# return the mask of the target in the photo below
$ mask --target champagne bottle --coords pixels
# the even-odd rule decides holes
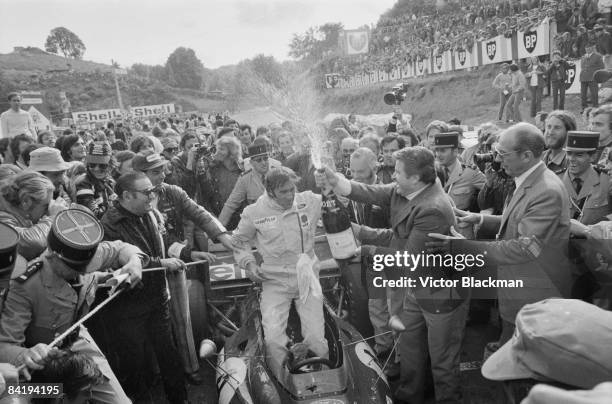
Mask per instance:
[[[325,192],[322,193],[322,221],[327,235],[327,239],[333,258],[338,259],[347,259],[353,256],[357,248],[357,244],[352,230],[349,213],[347,209],[342,205],[333,191]]]

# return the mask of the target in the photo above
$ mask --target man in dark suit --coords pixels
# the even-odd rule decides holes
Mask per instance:
[[[524,305],[554,297],[569,297],[571,286],[571,268],[567,256],[567,245],[569,238],[569,196],[560,178],[547,168],[540,159],[545,146],[544,136],[535,126],[527,123],[519,123],[502,132],[496,151],[502,167],[508,175],[514,178],[516,189],[507,199],[502,215],[487,215],[458,211],[459,221],[479,225],[482,230],[497,232],[496,241],[486,242],[463,240],[452,242],[450,250],[453,254],[486,254],[488,264],[497,265],[497,276],[499,280],[523,280],[523,287],[497,287],[500,315],[503,321],[500,346],[513,336],[516,314]],[[445,243],[429,242],[429,251],[437,251]],[[435,238],[448,239],[446,235],[430,235]]]
[[[590,41],[586,47],[586,54],[582,57],[580,62],[581,72],[579,77],[581,85],[581,101],[582,109],[587,108],[587,90],[590,92],[592,105],[594,107],[598,107],[598,87],[597,83],[594,79],[594,75],[597,70],[605,69],[602,56],[595,51],[596,44]]]
[[[441,262],[428,262],[415,268],[403,266],[393,266],[385,268],[385,274],[388,280],[404,277],[415,279],[415,286],[396,288],[390,298],[390,314],[398,316],[407,328],[401,334],[399,343],[400,363],[400,383],[395,395],[398,402],[423,403],[427,357],[431,360],[437,402],[461,403],[461,394],[459,372],[461,342],[468,309],[468,302],[462,290],[452,287],[430,287],[421,285],[419,277],[452,277],[458,274],[453,268],[443,267]],[[317,180],[320,186],[333,186],[336,194],[346,196],[351,200],[390,208],[391,229],[373,229],[362,225],[358,235],[361,240],[377,240],[377,246],[365,245],[361,247],[362,256],[394,255],[398,252],[419,255],[425,248],[425,243],[430,240],[427,233],[448,233],[455,220],[450,200],[436,179],[434,154],[423,146],[416,146],[403,149],[395,153],[395,183],[383,185],[368,185],[346,180],[327,169],[325,174],[317,174]]]

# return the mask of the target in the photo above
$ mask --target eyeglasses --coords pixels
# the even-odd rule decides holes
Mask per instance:
[[[105,170],[107,169],[109,165],[107,164],[103,164],[92,163],[88,164],[88,166],[90,169],[95,170],[96,168],[100,170]]]
[[[259,163],[263,161],[268,161],[269,159],[269,157],[267,156],[259,156],[257,157],[253,157],[252,160]]]
[[[520,151],[514,150],[515,151],[504,152],[499,150],[498,146],[494,146],[493,149],[494,152],[498,154],[496,155],[499,156],[502,160],[507,156],[513,153],[516,153]]]
[[[130,190],[133,192],[140,193],[149,198],[153,195],[158,191],[158,187],[153,187],[143,190],[138,190],[134,189]]]
[[[178,148],[176,147],[171,147],[173,148],[168,148],[163,151],[170,153],[174,153],[178,151]]]

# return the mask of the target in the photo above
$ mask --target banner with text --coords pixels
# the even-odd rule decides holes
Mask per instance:
[[[440,73],[448,71],[452,71],[452,62],[451,51],[447,50],[440,54],[433,56],[433,60],[432,73]]]
[[[465,49],[457,49],[453,52],[454,60],[454,70],[458,70],[470,68],[474,66],[478,66],[477,47],[474,43],[471,50]]]
[[[498,63],[510,60],[512,59],[512,43],[511,38],[507,38],[502,35],[499,35],[491,39],[481,42],[481,46],[482,64],[484,65]]]
[[[545,55],[549,53],[549,40],[550,28],[549,19],[547,18],[534,29],[527,31],[520,31],[517,33],[518,51],[518,58],[522,58]]]
[[[580,65],[580,59],[574,60],[567,60],[568,66],[567,73],[567,77],[565,86],[566,90],[566,94],[580,94],[580,83],[579,78],[581,70]]]
[[[103,122],[123,119],[124,115],[120,109],[117,108],[111,109],[88,111],[72,112],[72,117],[75,122]],[[145,118],[167,114],[175,113],[175,108],[174,104],[160,104],[156,105],[144,106],[130,108],[128,115],[137,119]]]

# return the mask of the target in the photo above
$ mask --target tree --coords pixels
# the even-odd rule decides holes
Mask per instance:
[[[338,39],[340,32],[343,28],[342,23],[327,23],[319,27],[311,27],[303,34],[294,34],[290,46],[289,56],[302,60],[314,61],[323,57],[327,52],[336,50],[338,46]]]
[[[169,56],[165,66],[168,74],[168,83],[174,86],[186,88],[200,89],[202,84],[202,75],[204,67],[202,63],[197,57],[195,53],[192,49],[181,47],[179,47]]]
[[[71,57],[75,59],[82,59],[84,53],[86,48],[80,38],[73,32],[63,27],[57,27],[52,30],[46,40],[45,47],[46,52],[57,54],[61,51],[66,58]]]

